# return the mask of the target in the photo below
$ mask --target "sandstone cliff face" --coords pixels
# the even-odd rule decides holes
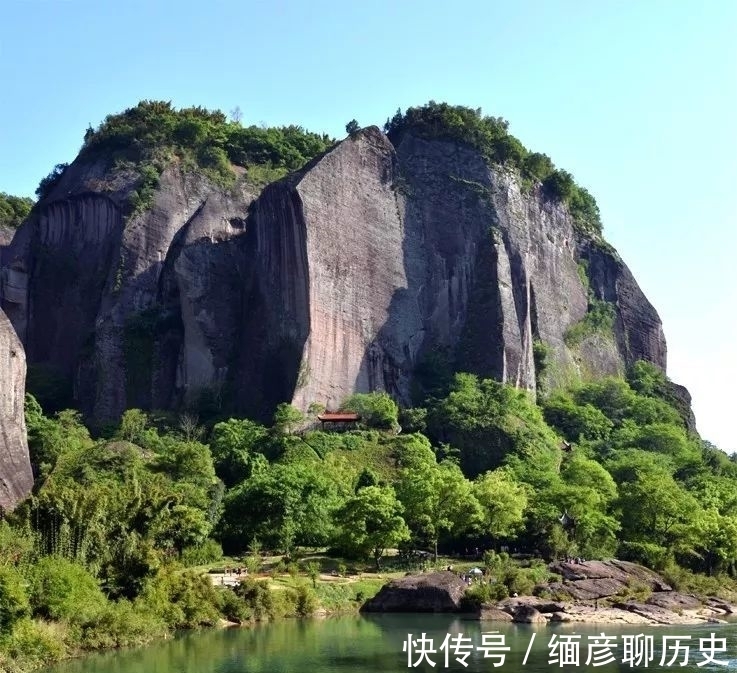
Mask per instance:
[[[269,320],[270,354],[288,353],[293,392],[283,391],[302,409],[317,401],[333,408],[355,390],[387,390],[402,399],[409,397],[409,379],[416,354],[423,341],[423,327],[417,298],[410,293],[412,269],[405,263],[404,242],[411,233],[404,229],[403,198],[394,191],[399,168],[389,141],[376,128],[346,141],[300,175],[267,188],[255,204],[253,215],[254,257],[258,266],[257,283]]]
[[[219,327],[218,313],[224,311],[231,325],[231,298],[226,291],[238,266],[231,259],[229,241],[243,233],[245,213],[253,196],[246,188],[235,188],[232,193],[217,189],[201,176],[186,174],[173,166],[162,174],[151,210],[135,217],[125,217],[125,202],[136,185],[135,173],[106,173],[101,164],[73,164],[50,196],[38,206],[3,253],[2,304],[26,346],[29,363],[43,377],[61,377],[74,399],[87,415],[100,421],[116,419],[126,407],[177,408],[188,394],[196,394],[201,385],[215,385],[222,378],[223,362],[236,343]]]
[[[163,173],[152,209],[134,218],[125,218],[122,204],[135,186],[135,175],[105,171],[101,164],[73,164],[50,197],[36,209],[3,253],[2,303],[26,346],[30,364],[62,372],[84,412],[99,420],[115,419],[126,407],[177,408],[204,393],[227,402],[231,410],[267,417],[279,401],[290,401],[305,410],[314,401],[333,408],[354,391],[385,390],[409,404],[415,368],[428,353],[439,352],[459,367],[534,391],[540,382],[553,387],[581,377],[617,372],[638,358],[666,367],[666,350],[659,318],[616,253],[604,243],[577,234],[566,209],[545,199],[539,191],[524,194],[514,175],[501,168],[489,168],[475,150],[455,144],[406,136],[396,149],[376,127],[355,134],[297,173],[264,189],[260,196],[242,180],[234,190],[218,189],[201,176],[184,174],[174,166]],[[591,299],[609,301],[615,309],[613,329],[584,334],[572,344],[567,332],[585,317]],[[547,371],[536,371],[533,346],[540,341],[549,352]]]
[[[535,391],[537,384],[533,344],[539,340],[552,351],[548,385],[560,385],[582,377],[617,373],[636,359],[647,359],[665,368],[665,342],[657,315],[613,250],[577,234],[565,208],[546,201],[540,193],[523,194],[514,176],[500,168],[490,169],[475,151],[454,144],[407,137],[395,151],[378,129],[368,129],[345,142],[297,176],[268,188],[255,204],[252,222],[261,310],[272,317],[270,352],[288,351],[293,402],[304,409],[313,401],[333,407],[353,391],[385,390],[407,404],[413,372],[422,354],[437,348],[449,354],[458,367]],[[576,344],[567,345],[566,332],[587,315],[589,290],[593,298],[611,302],[616,313],[612,331],[585,334]]]
[[[0,310],[0,508],[4,511],[12,510],[16,504],[30,493],[33,483],[33,478],[28,451],[24,413],[25,381],[25,358],[22,346],[6,316]]]

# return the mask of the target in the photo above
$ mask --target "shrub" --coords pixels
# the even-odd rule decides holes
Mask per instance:
[[[712,596],[717,595],[730,601],[734,601],[734,592],[737,588],[733,579],[725,576],[710,576],[694,573],[671,562],[660,573],[676,592],[693,593],[703,596]]]
[[[625,587],[622,588],[617,594],[618,597],[624,600],[633,600],[641,602],[645,602],[653,592],[650,586],[639,581],[638,580],[630,579]]]
[[[65,645],[66,630],[58,625],[24,619],[16,624],[11,635],[3,644],[3,649],[10,659],[9,663],[18,667],[7,669],[11,671],[31,670],[56,663],[67,656],[67,649]],[[5,664],[2,653],[0,653],[0,666]]]
[[[223,551],[221,545],[213,539],[207,539],[202,544],[186,548],[181,552],[180,559],[181,563],[187,567],[202,565],[219,562],[223,557]]]
[[[619,546],[617,553],[618,558],[642,564],[649,568],[658,570],[668,566],[672,560],[672,555],[670,551],[664,547],[653,543],[627,542],[622,542]]]
[[[308,616],[314,613],[320,605],[318,599],[313,589],[306,585],[301,584],[296,587],[296,613],[300,616]]]
[[[150,610],[152,614],[162,619],[171,628],[195,628],[199,626],[216,624],[220,616],[218,609],[221,600],[209,577],[200,575],[191,571],[178,571],[174,566],[167,566],[159,571],[156,576],[147,582],[140,598],[136,603],[137,607]]]
[[[219,600],[219,609],[222,615],[228,620],[235,623],[242,624],[251,620],[254,615],[253,611],[243,598],[239,597],[232,588],[225,587],[218,590]]]
[[[611,337],[616,315],[616,309],[613,303],[601,300],[590,298],[588,310],[583,319],[568,328],[564,335],[564,342],[570,347],[574,347],[581,343],[587,337],[597,333],[602,335]]]
[[[506,572],[504,578],[504,583],[508,590],[509,595],[516,593],[519,595],[531,595],[535,585],[534,578],[528,569],[513,568]]]
[[[393,429],[398,425],[398,407],[395,401],[385,392],[374,392],[372,393],[357,393],[349,397],[345,402],[343,407],[360,415],[362,424],[370,428]]]
[[[21,224],[28,215],[34,204],[32,199],[25,197],[16,197],[0,191],[0,226],[16,228]]]
[[[586,190],[576,185],[571,174],[563,170],[556,169],[549,157],[540,153],[530,153],[517,138],[508,133],[508,122],[499,117],[483,116],[481,110],[432,101],[421,107],[411,107],[403,114],[399,109],[392,119],[388,119],[384,128],[391,142],[397,146],[407,132],[426,138],[460,142],[475,148],[490,163],[501,164],[516,169],[521,177],[523,188],[535,182],[542,183],[544,192],[551,198],[568,205],[572,217],[577,228],[588,233],[601,233],[601,225],[598,208],[594,199]]]
[[[0,634],[10,632],[15,623],[22,618],[28,616],[30,612],[30,606],[23,580],[19,573],[11,567],[0,567]]]
[[[138,646],[148,643],[157,638],[164,637],[168,632],[167,626],[162,618],[141,607],[141,605],[135,606],[128,601],[122,600],[114,603],[110,603],[91,621],[83,625],[80,643],[84,649],[106,649],[130,646]]]
[[[56,165],[48,175],[40,181],[39,185],[35,191],[36,195],[40,199],[47,197],[58,183],[69,165],[68,163],[61,163]]]
[[[479,608],[482,605],[491,602],[492,598],[491,596],[490,585],[485,583],[486,584],[474,584],[466,590],[461,600],[461,608],[465,611],[472,611]]]
[[[30,602],[34,615],[55,620],[66,620],[76,624],[91,620],[101,612],[106,604],[106,600],[95,578],[82,566],[60,557],[49,556],[41,558],[32,571],[30,586]]]
[[[262,620],[274,616],[276,609],[273,593],[269,588],[266,582],[256,580],[249,578],[245,578],[234,590],[237,596],[241,598],[250,610],[255,620]]]
[[[214,175],[226,180],[232,180],[231,162],[243,166],[268,166],[274,169],[294,170],[333,145],[335,141],[327,136],[308,132],[297,126],[275,128],[243,127],[237,122],[229,122],[223,113],[198,107],[175,109],[169,102],[155,101],[142,101],[137,105],[118,114],[109,115],[97,129],[87,129],[82,153],[95,156],[103,155],[118,163],[126,161],[141,162],[160,159],[168,148],[170,155],[178,155],[187,161],[211,170]]]

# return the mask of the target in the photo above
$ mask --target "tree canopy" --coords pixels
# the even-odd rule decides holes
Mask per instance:
[[[34,204],[33,200],[27,197],[18,197],[0,191],[0,227],[17,228],[29,214]]]

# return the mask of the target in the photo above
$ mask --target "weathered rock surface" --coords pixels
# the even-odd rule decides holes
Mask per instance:
[[[0,509],[7,511],[12,510],[16,504],[30,493],[33,483],[33,478],[27,445],[24,412],[25,384],[26,367],[23,348],[4,312],[0,311]]]
[[[360,610],[367,612],[415,612],[419,613],[428,612],[456,612],[461,610],[461,600],[468,586],[455,573],[444,571],[408,576],[391,581],[383,587],[378,594],[364,604]]]
[[[535,596],[519,596],[505,599],[497,604],[503,609],[512,613],[521,606],[532,607],[542,613],[551,613],[565,609],[565,603],[558,601],[553,601]]]
[[[613,607],[634,613],[648,619],[652,623],[668,625],[681,624],[692,624],[696,621],[705,622],[713,622],[713,619],[699,619],[690,614],[681,614],[665,608],[654,605],[632,601],[615,603]]]
[[[721,611],[724,614],[732,614],[737,612],[737,607],[733,605],[722,599],[714,597],[709,597],[706,602],[706,605],[713,609]]]
[[[693,596],[684,594],[674,591],[662,591],[653,594],[645,601],[647,604],[667,609],[673,611],[688,609],[696,609],[702,607],[702,601]]]
[[[543,614],[535,608],[529,605],[525,605],[521,604],[512,609],[512,621],[515,623],[534,624],[541,623],[546,623],[547,620]]]
[[[304,409],[315,401],[335,408],[353,391],[385,390],[407,403],[415,368],[427,352],[442,348],[458,367],[535,391],[537,385],[532,343],[539,339],[551,349],[546,383],[554,385],[579,377],[619,372],[637,358],[666,367],[666,349],[660,319],[619,257],[605,242],[577,233],[567,209],[546,199],[540,188],[524,194],[514,174],[486,164],[478,152],[462,145],[406,136],[396,149],[377,128],[368,128],[350,137],[300,171],[267,187],[260,195],[244,179],[229,191],[173,166],[163,172],[151,209],[130,217],[125,203],[138,184],[135,172],[79,159],[67,170],[49,197],[37,206],[3,253],[2,304],[25,345],[30,365],[66,380],[69,392],[87,415],[101,421],[115,418],[127,407],[176,408],[205,394],[239,412],[268,417],[277,403],[288,400]],[[616,320],[611,334],[590,334],[574,345],[566,344],[565,333],[587,314],[588,293],[615,306]]]
[[[483,621],[512,622],[513,620],[512,614],[496,606],[484,604],[485,605],[480,606],[475,616],[478,620]]]
[[[656,573],[636,564],[615,559],[604,561],[588,561],[581,563],[558,562],[550,565],[551,571],[561,575],[564,581],[538,586],[537,591],[545,590],[559,596],[568,596],[575,600],[593,600],[616,595],[636,583],[655,592],[671,592],[671,587]]]
[[[50,196],[35,209],[3,254],[2,304],[25,345],[30,366],[44,375],[61,379],[87,416],[100,420],[117,418],[126,407],[177,408],[189,396],[197,395],[202,388],[222,386],[227,365],[235,358],[239,340],[233,332],[242,312],[240,292],[242,266],[233,256],[234,241],[244,233],[244,215],[254,195],[243,186],[225,194],[203,178],[172,167],[162,174],[151,210],[126,218],[125,202],[136,185],[136,175],[108,173],[102,163],[74,163]]]

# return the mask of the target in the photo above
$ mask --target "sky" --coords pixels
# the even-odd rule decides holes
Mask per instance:
[[[398,109],[434,100],[477,107],[510,121],[510,131],[532,150],[546,153],[598,199],[607,239],[617,248],[662,318],[668,343],[668,375],[690,389],[701,436],[728,451],[737,450],[737,424],[734,420],[737,382],[737,6],[736,0],[468,0],[464,2],[377,0],[371,2],[192,0],[0,0],[0,191],[29,196],[54,164],[74,159],[86,128],[144,99],[170,100],[177,106],[200,105],[228,112],[239,106],[244,124],[296,124],[341,138],[348,120],[380,125]]]

